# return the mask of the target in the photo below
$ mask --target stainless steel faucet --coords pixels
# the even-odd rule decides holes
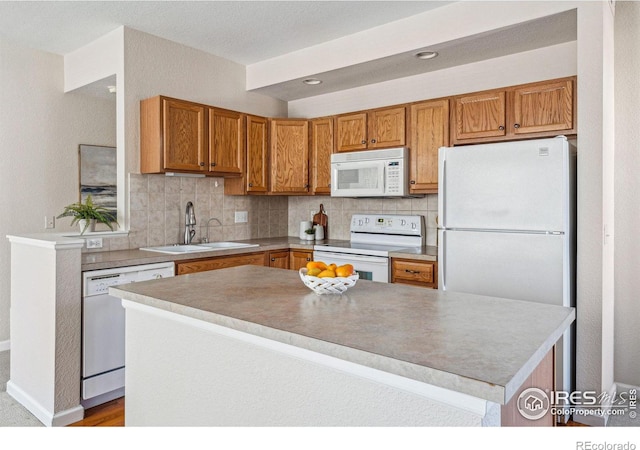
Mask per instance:
[[[218,222],[218,226],[222,226],[222,223],[216,218],[210,218],[206,223],[206,237],[201,238],[201,241],[204,243],[208,243],[209,241],[209,228],[211,221],[215,221]]]
[[[196,231],[195,229],[196,221],[193,203],[189,201],[186,206],[185,221],[185,225],[184,244],[191,244],[192,240],[195,235]]]

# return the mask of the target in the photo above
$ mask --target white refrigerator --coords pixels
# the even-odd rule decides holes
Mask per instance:
[[[439,289],[567,306],[575,306],[575,212],[576,150],[563,135],[556,138],[439,148],[438,237]],[[572,391],[574,384],[574,327],[567,331],[556,348],[556,390]]]

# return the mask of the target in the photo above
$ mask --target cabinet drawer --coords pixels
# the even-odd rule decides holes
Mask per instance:
[[[437,287],[437,263],[413,260],[407,260],[392,258],[392,283],[398,283],[413,284],[428,287]]]

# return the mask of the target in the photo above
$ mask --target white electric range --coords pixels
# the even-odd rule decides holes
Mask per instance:
[[[418,215],[362,214],[354,214],[351,219],[350,230],[350,241],[345,243],[319,244],[314,246],[314,260],[340,265],[345,264],[352,264],[362,279],[388,283],[390,279],[390,268],[389,253],[401,250],[408,253],[419,253],[425,244],[426,231],[424,216]]]

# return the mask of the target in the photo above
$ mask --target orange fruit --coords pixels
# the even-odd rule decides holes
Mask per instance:
[[[306,268],[309,270],[316,268],[323,270],[324,270],[328,267],[327,266],[324,262],[320,261],[311,261],[307,263]]]
[[[350,264],[346,264],[341,266],[340,266],[335,270],[336,276],[341,277],[348,277],[353,274],[353,266]]]
[[[332,278],[336,276],[335,272],[333,270],[327,269],[325,270],[324,270],[317,275],[318,277],[323,278],[327,277]]]

